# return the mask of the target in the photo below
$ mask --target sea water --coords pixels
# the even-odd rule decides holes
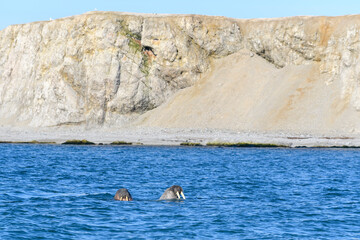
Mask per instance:
[[[104,146],[19,145],[1,144],[0,151],[0,239],[146,239],[350,239],[360,239],[360,150],[351,149],[287,149],[182,147]],[[166,188],[175,184],[182,186],[187,200],[177,201],[157,201]],[[117,190],[124,187],[129,189],[135,201],[129,202],[114,201],[113,196]]]

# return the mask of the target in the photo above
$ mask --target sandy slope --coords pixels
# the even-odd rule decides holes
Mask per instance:
[[[326,75],[319,75],[319,66],[315,63],[310,65],[290,66],[279,69],[260,57],[245,50],[213,62],[213,70],[194,86],[180,91],[165,104],[143,115],[137,123],[140,126],[148,126],[176,128],[205,128],[226,129],[240,131],[250,131],[260,133],[275,133],[329,135],[347,135],[356,134],[355,129],[359,129],[360,113],[348,105],[348,98],[340,96],[340,82],[335,81],[330,84],[326,84]]]

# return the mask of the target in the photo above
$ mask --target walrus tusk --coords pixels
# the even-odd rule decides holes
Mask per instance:
[[[183,198],[183,199],[187,199],[186,198],[183,192],[180,193]],[[179,198],[180,198],[180,197],[179,196]]]
[[[130,193],[126,188],[121,188],[123,189],[119,189],[116,193],[114,197],[115,200],[124,201],[132,201],[132,197]]]
[[[182,195],[185,200],[185,196],[183,194],[183,190],[180,186],[176,185],[173,185],[165,190],[163,194],[161,196],[159,200],[168,200],[181,199],[180,193]]]

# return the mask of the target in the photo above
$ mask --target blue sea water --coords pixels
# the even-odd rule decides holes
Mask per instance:
[[[1,144],[0,149],[0,239],[158,239],[360,239],[360,151],[348,149],[285,149],[229,148],[143,147],[32,145],[17,145]],[[165,189],[174,184],[181,185],[187,198],[183,201],[156,201]],[[114,201],[113,197],[118,188],[127,187],[135,200],[131,202]]]

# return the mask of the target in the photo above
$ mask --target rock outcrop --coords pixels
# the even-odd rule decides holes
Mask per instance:
[[[11,26],[0,32],[0,112],[1,122],[34,126],[49,126],[83,124],[89,125],[120,124],[125,120],[158,106],[177,90],[190,86],[199,79],[202,73],[208,70],[210,58],[225,56],[237,51],[241,46],[241,38],[240,29],[235,20],[220,18],[189,16],[168,16],[136,15],[102,12],[92,12],[83,15],[46,22],[40,22]]]
[[[92,12],[81,15],[50,21],[10,26],[0,32],[0,124],[5,125],[19,125],[37,127],[72,125],[95,126],[124,126],[125,122],[154,126],[198,128],[205,127],[244,130],[313,132],[321,126],[322,133],[338,130],[343,133],[360,132],[360,126],[356,120],[360,118],[360,16],[326,17],[293,17],[289,18],[244,20],[194,15],[167,15],[133,14],[109,12]],[[224,112],[219,110],[232,105],[237,98],[248,104],[239,104]],[[229,81],[216,84],[222,77],[221,73],[230,73],[232,68],[235,74],[226,76]],[[183,117],[192,109],[197,113],[188,121]],[[203,104],[194,110],[194,99],[198,99]],[[213,115],[212,105],[218,109],[218,115]],[[247,77],[252,71],[257,71],[253,78]],[[221,121],[221,114],[230,120]],[[303,128],[299,127],[304,121],[308,122]],[[266,95],[266,88],[273,92]],[[270,110],[271,114],[259,114]],[[306,95],[305,100],[301,100],[301,95]],[[228,91],[221,87],[226,84]]]

